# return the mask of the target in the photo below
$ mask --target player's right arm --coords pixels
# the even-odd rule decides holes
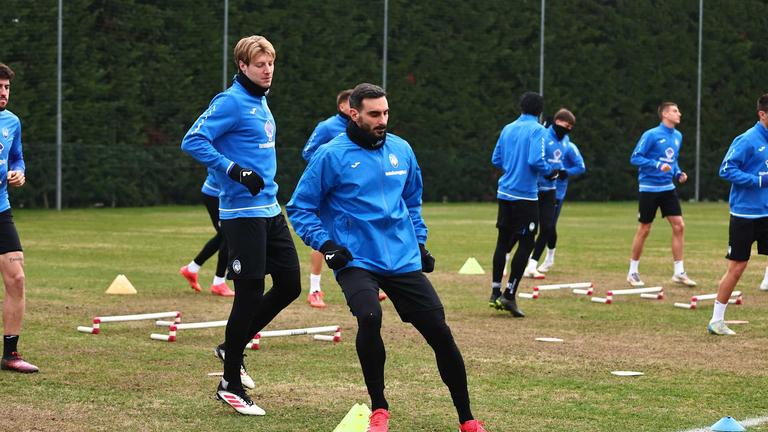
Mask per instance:
[[[545,136],[547,129],[538,126],[531,134],[528,141],[529,150],[528,153],[528,165],[532,167],[537,173],[547,176],[553,174],[553,167],[546,161],[545,152]]]
[[[650,131],[646,131],[639,140],[630,158],[630,162],[633,166],[650,168],[661,169],[661,162],[646,157],[649,148],[653,141],[651,136]]]
[[[286,205],[286,213],[296,233],[304,243],[316,250],[321,250],[321,246],[330,239],[329,233],[325,229],[319,216],[320,206],[332,184],[337,174],[332,168],[331,157],[325,147],[321,147],[310,161],[299,181],[290,200]]]
[[[747,140],[744,140],[739,137],[732,143],[721,164],[719,172],[720,177],[736,185],[750,187],[768,187],[768,176],[751,174],[742,170],[743,165],[753,156],[754,149]]]
[[[217,151],[213,144],[216,139],[234,129],[239,121],[239,111],[238,104],[234,97],[226,93],[221,93],[214,98],[206,111],[195,122],[184,137],[181,144],[181,149],[206,166],[226,173],[235,163]]]

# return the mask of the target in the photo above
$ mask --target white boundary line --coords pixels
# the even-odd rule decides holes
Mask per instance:
[[[759,425],[764,423],[768,423],[768,416],[763,416],[761,417],[754,417],[739,421],[740,424],[746,428]],[[701,428],[688,429],[680,432],[711,432],[711,427],[705,427]]]

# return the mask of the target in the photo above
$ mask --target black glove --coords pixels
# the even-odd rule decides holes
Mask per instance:
[[[565,170],[560,170],[559,169],[557,178],[560,180],[564,180],[568,178],[568,172]]]
[[[552,172],[545,176],[545,179],[548,180],[554,180],[558,178],[559,172],[558,170],[553,170]]]
[[[426,273],[430,273],[434,271],[435,259],[426,248],[424,244],[419,244],[419,248],[421,257],[422,267],[422,272]]]
[[[239,164],[235,163],[228,172],[228,176],[246,187],[253,196],[257,195],[264,187],[264,182],[261,176],[257,174],[254,170],[241,167]]]
[[[327,266],[333,270],[339,270],[348,264],[348,262],[354,259],[350,251],[345,247],[339,245],[331,240],[327,240],[320,248]]]

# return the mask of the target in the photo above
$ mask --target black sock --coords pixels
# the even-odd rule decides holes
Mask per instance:
[[[10,358],[12,353],[17,351],[17,346],[19,335],[4,335],[3,342],[4,342],[3,347],[3,358]]]

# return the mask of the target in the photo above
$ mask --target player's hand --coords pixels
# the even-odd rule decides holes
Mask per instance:
[[[264,182],[261,176],[257,174],[254,170],[241,167],[239,164],[235,163],[227,173],[229,177],[245,186],[253,196],[257,195],[264,187]]]
[[[562,180],[564,180],[568,178],[568,172],[565,170],[559,170],[558,173],[557,179]]]
[[[25,183],[25,175],[23,171],[18,170],[14,170],[7,173],[7,179],[8,185],[15,187],[22,187]]]
[[[332,240],[327,240],[320,248],[320,252],[322,252],[324,260],[330,269],[334,270],[338,270],[346,266],[348,262],[354,259],[350,251],[345,247],[338,245]]]
[[[547,175],[545,177],[546,180],[554,180],[558,178],[559,171],[558,170],[554,170]]]
[[[661,165],[660,170],[663,172],[667,172],[671,171],[672,167],[669,164],[665,163]]]
[[[435,258],[431,254],[426,248],[424,244],[419,244],[419,248],[421,257],[422,267],[422,272],[426,273],[430,273],[434,271],[435,262]]]
[[[678,182],[681,183],[681,184],[686,182],[688,178],[687,174],[685,172],[681,172],[678,178]]]

